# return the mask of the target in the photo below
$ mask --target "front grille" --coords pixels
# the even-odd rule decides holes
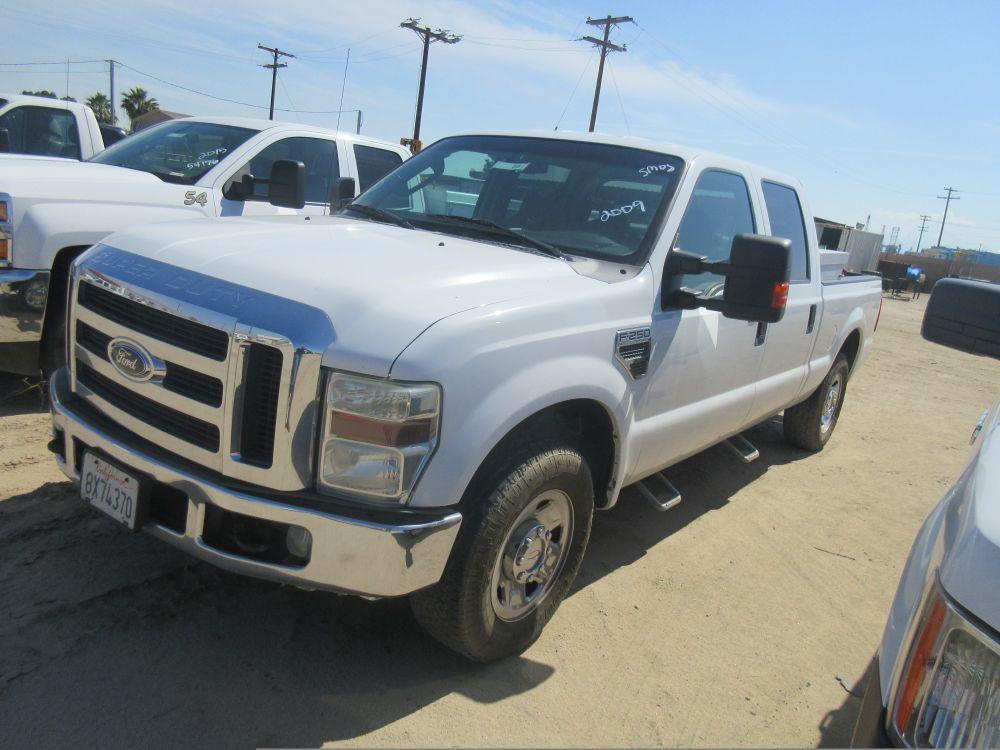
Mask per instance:
[[[163,388],[210,406],[217,407],[222,404],[223,386],[221,380],[168,361],[166,375],[161,383]],[[108,362],[107,348],[113,338],[80,320],[76,323],[76,339],[79,344],[96,356]]]
[[[273,347],[255,343],[250,346],[247,354],[243,398],[243,416],[240,437],[240,456],[243,461],[267,468],[272,464],[277,411],[283,355]]]
[[[154,428],[209,451],[218,452],[220,439],[219,431],[216,426],[160,404],[153,400],[140,395],[93,370],[77,358],[76,363],[77,381],[97,395],[120,409]]]
[[[229,340],[227,332],[168,313],[108,291],[89,283],[80,283],[77,302],[83,307],[131,329],[175,346],[218,361],[225,361],[228,352]]]

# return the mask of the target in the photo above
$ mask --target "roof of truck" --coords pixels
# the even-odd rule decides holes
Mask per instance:
[[[340,138],[350,141],[367,142],[377,143],[383,145],[390,144],[400,149],[399,144],[369,136],[354,133],[349,130],[340,130],[301,123],[267,119],[235,116],[192,116],[187,118],[201,122],[251,128],[261,131],[278,128],[309,132],[328,134],[336,132]]]
[[[638,137],[586,132],[525,130],[521,131],[480,131],[473,133],[457,133],[452,135],[476,135],[542,138],[589,142],[630,147],[663,153],[679,157],[688,162],[699,159],[726,164],[742,166],[759,175],[773,180],[795,186],[801,186],[800,181],[793,176],[781,173],[769,167],[731,156],[714,152],[698,147],[687,146],[671,142]]]

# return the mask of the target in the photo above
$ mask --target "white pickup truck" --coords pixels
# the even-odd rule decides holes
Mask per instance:
[[[163,224],[112,235],[73,264],[68,364],[50,380],[56,460],[89,502],[132,530],[139,529],[228,570],[304,587],[379,597],[410,595],[415,614],[430,633],[470,659],[489,660],[520,652],[536,638],[574,582],[589,539],[593,511],[614,507],[624,486],[633,484],[661,510],[681,500],[661,470],[726,438],[749,461],[755,452],[739,433],[783,410],[787,439],[808,450],[820,450],[834,431],[850,375],[869,351],[881,301],[879,279],[862,275],[824,284],[811,213],[796,180],[733,159],[639,139],[567,134],[483,134],[445,138],[414,156],[334,217],[276,217]]]
[[[21,154],[43,157],[79,160],[92,158],[106,147],[102,130],[91,108],[85,104],[40,96],[0,93],[0,154]]]
[[[146,129],[119,142],[84,163],[54,158],[0,157],[0,370],[24,374],[50,373],[62,363],[64,349],[65,293],[69,264],[81,252],[110,233],[134,226],[195,216],[240,216],[284,213],[321,214],[340,197],[352,198],[410,156],[404,147],[371,138],[304,125],[248,118],[184,118]],[[275,180],[271,170],[277,165],[281,180]]]

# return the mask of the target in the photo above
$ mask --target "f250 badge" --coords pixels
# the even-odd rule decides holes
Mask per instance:
[[[197,193],[195,191],[186,191],[184,198],[184,205],[192,205],[196,203],[202,206],[207,205],[207,195],[205,192]]]
[[[615,337],[615,356],[627,370],[633,379],[637,379],[645,375],[648,368],[651,352],[651,331],[650,326],[617,330]]]

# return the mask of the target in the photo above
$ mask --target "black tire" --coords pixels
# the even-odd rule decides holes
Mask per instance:
[[[794,446],[813,452],[821,451],[832,435],[837,423],[845,398],[850,369],[846,356],[839,354],[822,382],[808,399],[784,411],[783,422],[783,430],[786,441]],[[825,409],[831,388],[836,383],[838,388],[833,410],[828,420],[824,419]]]
[[[463,523],[442,579],[435,586],[413,594],[410,599],[414,615],[427,632],[448,647],[473,661],[488,662],[521,653],[535,641],[569,590],[577,574],[589,539],[594,506],[594,490],[588,463],[569,437],[552,434],[509,442],[495,453],[463,501]],[[519,517],[542,495],[553,492],[565,494],[572,508],[570,541],[548,588],[531,611],[513,622],[499,618],[495,607],[493,576],[509,533],[514,535]]]

